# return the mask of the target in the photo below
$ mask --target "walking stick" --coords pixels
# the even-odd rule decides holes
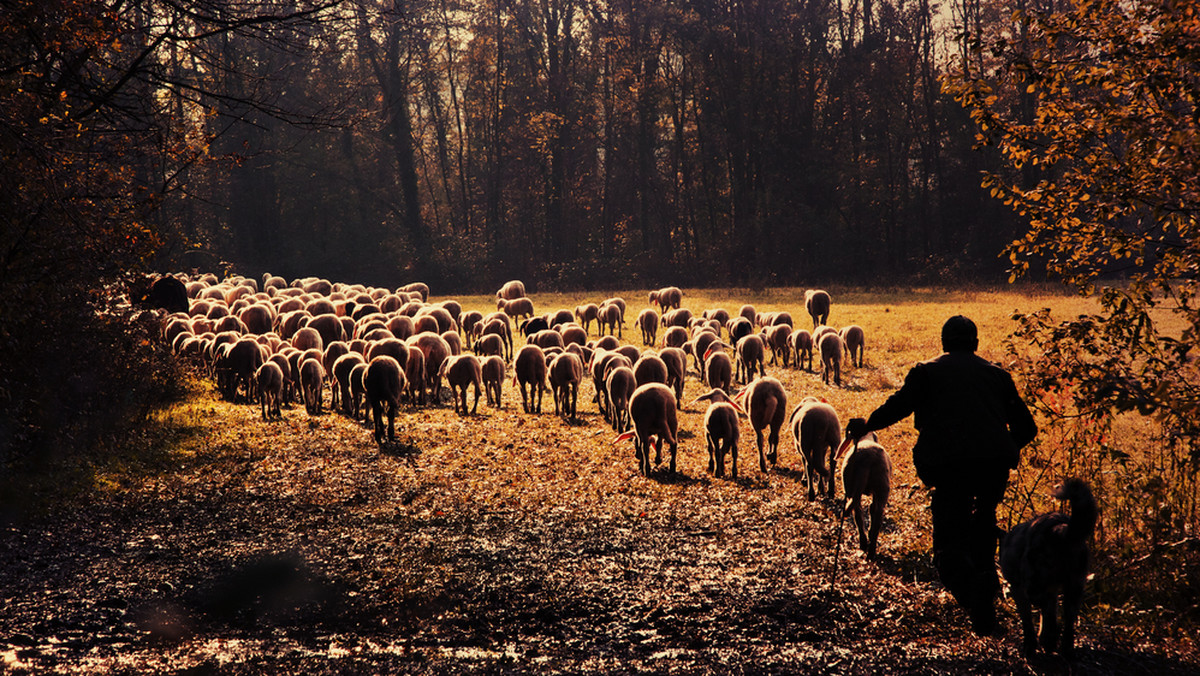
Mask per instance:
[[[840,510],[836,538],[833,566],[828,587],[832,590],[836,580],[840,558],[840,551],[842,542],[845,517],[851,506],[852,500],[848,495],[845,503]],[[854,418],[847,425],[847,434],[846,438],[839,447],[831,460],[830,475],[830,481],[833,482],[834,468],[849,446],[853,443],[853,451],[857,452],[858,444],[858,438],[851,439],[849,429],[854,422],[866,423],[862,418]]]

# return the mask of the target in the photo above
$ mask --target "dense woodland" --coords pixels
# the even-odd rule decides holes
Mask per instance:
[[[954,41],[956,22],[1002,21],[1008,2],[901,0],[757,0],[753,2],[629,0],[323,0],[238,3],[211,0],[182,6],[169,2],[31,4],[6,61],[25,75],[26,96],[62,97],[45,133],[67,133],[77,123],[102,132],[76,150],[122,165],[109,196],[155,207],[142,226],[162,243],[152,260],[159,269],[216,269],[225,260],[243,274],[317,275],[386,285],[417,278],[458,290],[482,290],[513,276],[557,287],[613,287],[618,280],[694,284],[779,284],[832,278],[875,281],[878,275],[997,280],[1007,264],[997,256],[1018,232],[1015,217],[979,187],[980,171],[995,161],[972,149],[976,132],[963,107],[941,92],[939,77],[960,47]]]

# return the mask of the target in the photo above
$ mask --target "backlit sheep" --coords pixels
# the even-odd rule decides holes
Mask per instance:
[[[320,415],[322,411],[323,383],[325,376],[325,371],[321,361],[315,358],[308,358],[301,362],[299,369],[301,388],[306,409],[309,415]]]
[[[628,423],[628,401],[637,387],[636,378],[631,367],[625,365],[621,365],[609,370],[603,386],[609,402],[609,406],[605,416],[615,432],[623,432]]]
[[[855,325],[850,325],[842,328],[839,332],[852,363],[857,368],[861,367],[863,363],[863,354],[865,346],[865,335],[861,326]]]
[[[506,365],[504,360],[501,356],[493,354],[483,358],[481,365],[481,373],[488,405],[494,408],[502,408],[502,387],[506,372]]]
[[[830,331],[823,334],[820,339],[819,346],[823,368],[822,378],[825,384],[829,384],[831,374],[836,385],[841,386],[841,366],[844,356],[844,344],[840,336],[835,332]]]
[[[635,378],[639,386],[653,382],[667,384],[668,372],[666,364],[659,356],[650,352],[641,355],[638,360],[634,363],[633,370],[635,374]]]
[[[808,487],[808,499],[812,500],[827,488],[829,499],[833,499],[835,490],[832,475],[833,455],[841,440],[841,427],[836,410],[829,404],[812,397],[805,397],[791,413],[790,423],[796,452],[804,460]],[[827,453],[829,458],[828,467],[826,461]]]
[[[637,316],[637,323],[642,333],[643,344],[647,346],[651,346],[655,344],[659,322],[658,317],[653,309],[646,308]]]
[[[623,336],[623,312],[621,308],[614,304],[608,304],[598,310],[598,333],[602,333],[606,331],[610,335]]]
[[[786,324],[778,324],[765,327],[762,334],[765,343],[771,352],[771,364],[776,366],[777,360],[781,355],[784,368],[789,365],[791,351],[790,336],[792,328]]]
[[[842,458],[841,465],[842,482],[846,500],[842,515],[847,511],[852,511],[858,533],[860,547],[869,559],[875,559],[879,533],[883,523],[885,510],[890,494],[892,468],[889,456],[879,443],[874,433],[870,433],[865,437],[856,441],[847,437],[837,451],[835,458]],[[871,496],[869,532],[867,528],[862,499],[865,494]]]
[[[806,291],[805,296],[805,303],[806,309],[812,318],[814,328],[822,324],[827,324],[830,312],[831,302],[829,294],[823,290],[811,289]]]
[[[679,308],[682,301],[682,292],[678,287],[670,286],[649,292],[649,303],[659,306],[659,312],[663,313],[669,308]]]
[[[524,283],[519,280],[512,280],[507,282],[498,290],[496,295],[497,299],[509,300],[527,296]]]
[[[368,402],[372,412],[375,443],[384,444],[384,430],[382,420],[385,411],[388,419],[387,434],[386,438],[390,442],[395,440],[395,420],[400,402],[400,397],[405,385],[404,371],[396,360],[386,355],[377,357],[369,362],[364,378],[364,383]]]
[[[524,413],[541,413],[542,396],[544,392],[547,369],[546,359],[543,350],[536,345],[527,344],[516,351],[514,358],[514,378],[519,387],[521,394]]]
[[[735,399],[747,413],[755,433],[759,456],[760,471],[766,473],[768,460],[773,466],[777,463],[780,430],[787,415],[787,397],[781,382],[772,377],[763,377],[753,381],[737,395]],[[764,430],[768,430],[766,447],[764,447]]]
[[[732,391],[733,375],[733,363],[730,357],[723,350],[723,343],[715,342],[709,347],[704,360],[704,381],[709,387],[721,389],[727,392]]]
[[[756,334],[750,334],[740,339],[736,344],[736,377],[743,383],[748,383],[755,379],[756,375],[765,377],[764,354],[764,345],[762,339]]]
[[[740,437],[738,414],[746,414],[722,389],[713,389],[695,399],[695,403],[706,401],[710,402],[704,416],[703,423],[709,457],[708,471],[718,478],[724,475],[725,457],[728,453],[731,457],[731,478],[737,479],[738,444]]]
[[[468,414],[467,408],[468,388],[474,385],[474,401],[470,412],[473,416],[477,411],[478,402],[483,388],[483,380],[481,364],[476,356],[469,354],[450,356],[443,362],[439,372],[439,378],[444,375],[451,390],[455,412],[463,416]]]
[[[797,368],[806,368],[807,371],[812,372],[813,364],[813,341],[811,333],[806,330],[798,330],[791,334],[790,338]]]
[[[682,399],[685,381],[687,360],[685,352],[681,349],[673,347],[666,347],[659,352],[659,356],[666,366],[667,370],[667,377],[666,384],[674,390],[678,406],[682,409]]]
[[[673,474],[676,469],[676,458],[678,447],[677,433],[678,429],[675,396],[669,388],[660,383],[648,383],[638,387],[630,397],[628,408],[633,429],[619,435],[613,443],[633,439],[635,444],[635,455],[638,459],[640,472],[644,476],[649,476],[652,467],[649,454],[651,443],[655,445],[655,465],[662,461],[662,445],[665,440],[669,444],[670,453],[669,470]]]
[[[281,401],[283,394],[284,375],[279,365],[271,361],[267,361],[260,366],[255,375],[261,406],[262,420],[268,420],[273,417],[282,418],[281,407]]]
[[[555,401],[555,415],[565,415],[572,420],[576,418],[578,390],[579,386],[582,381],[584,368],[582,361],[577,355],[569,352],[563,352],[555,357],[549,365],[548,374],[549,381]]]
[[[593,321],[598,321],[600,311],[599,306],[594,303],[587,303],[587,304],[576,306],[575,311],[575,318],[586,331],[590,331],[590,326]]]

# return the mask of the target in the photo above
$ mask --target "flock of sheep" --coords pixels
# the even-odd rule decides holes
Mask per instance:
[[[832,300],[826,291],[808,290],[804,301],[814,329],[797,329],[789,312],[759,313],[747,304],[736,314],[714,308],[697,315],[682,306],[682,290],[672,286],[649,292],[649,306],[634,319],[646,350],[622,342],[627,302],[618,297],[537,316],[521,281],[510,281],[498,290],[496,312],[465,311],[456,300],[428,303],[429,286],[416,282],[395,290],[333,283],[313,277],[289,282],[279,277],[218,279],[210,274],[183,279],[189,311],[165,315],[162,332],[176,354],[197,364],[214,379],[224,399],[259,403],[263,419],[280,418],[282,405],[300,400],[310,415],[321,414],[328,387],[331,408],[357,419],[370,414],[376,443],[395,440],[395,420],[401,405],[420,406],[439,401],[443,377],[451,390],[456,414],[476,413],[482,389],[489,407],[501,407],[503,384],[512,375],[526,413],[540,413],[548,383],[557,415],[576,417],[579,387],[590,374],[599,411],[621,440],[633,440],[640,473],[651,474],[650,447],[661,464],[664,442],[669,448],[669,471],[674,472],[683,389],[690,357],[701,382],[711,389],[694,401],[708,403],[703,422],[709,458],[708,472],[720,477],[730,456],[730,477],[738,476],[739,415],[748,418],[755,432],[761,472],[777,462],[780,432],[786,420],[805,465],[810,499],[826,491],[834,499],[833,469],[840,458],[847,511],[854,514],[862,548],[873,556],[891,481],[891,461],[872,435],[860,440],[844,439],[837,413],[829,404],[807,396],[788,413],[788,399],[780,380],[765,375],[766,352],[771,363],[813,370],[814,353],[819,356],[823,380],[840,385],[843,360],[862,366],[865,337],[861,327],[851,325],[836,331],[827,325]],[[870,533],[866,528],[861,497],[872,495]]]

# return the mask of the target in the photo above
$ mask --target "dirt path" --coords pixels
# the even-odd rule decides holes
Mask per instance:
[[[807,502],[796,459],[787,451],[775,471],[759,474],[752,438],[743,448],[738,481],[708,477],[700,439],[685,437],[678,476],[639,477],[629,447],[613,445],[598,415],[571,424],[548,414],[532,418],[510,408],[463,421],[444,408],[406,415],[401,444],[379,450],[360,425],[335,414],[310,420],[297,406],[280,423],[261,424],[254,407],[230,406],[205,395],[176,409],[165,422],[183,436],[129,441],[138,461],[95,478],[100,488],[73,499],[71,506],[0,532],[0,662],[13,672],[122,673],[670,672],[675,673],[1018,673],[1067,671],[1053,656],[1028,663],[1020,657],[1010,610],[1005,638],[975,639],[929,572],[921,490],[900,485],[882,541],[879,563],[865,561],[847,527],[834,583],[835,523],[831,506]],[[1195,673],[1200,664],[1170,655],[1166,647],[1135,648],[1085,622],[1075,673]]]

